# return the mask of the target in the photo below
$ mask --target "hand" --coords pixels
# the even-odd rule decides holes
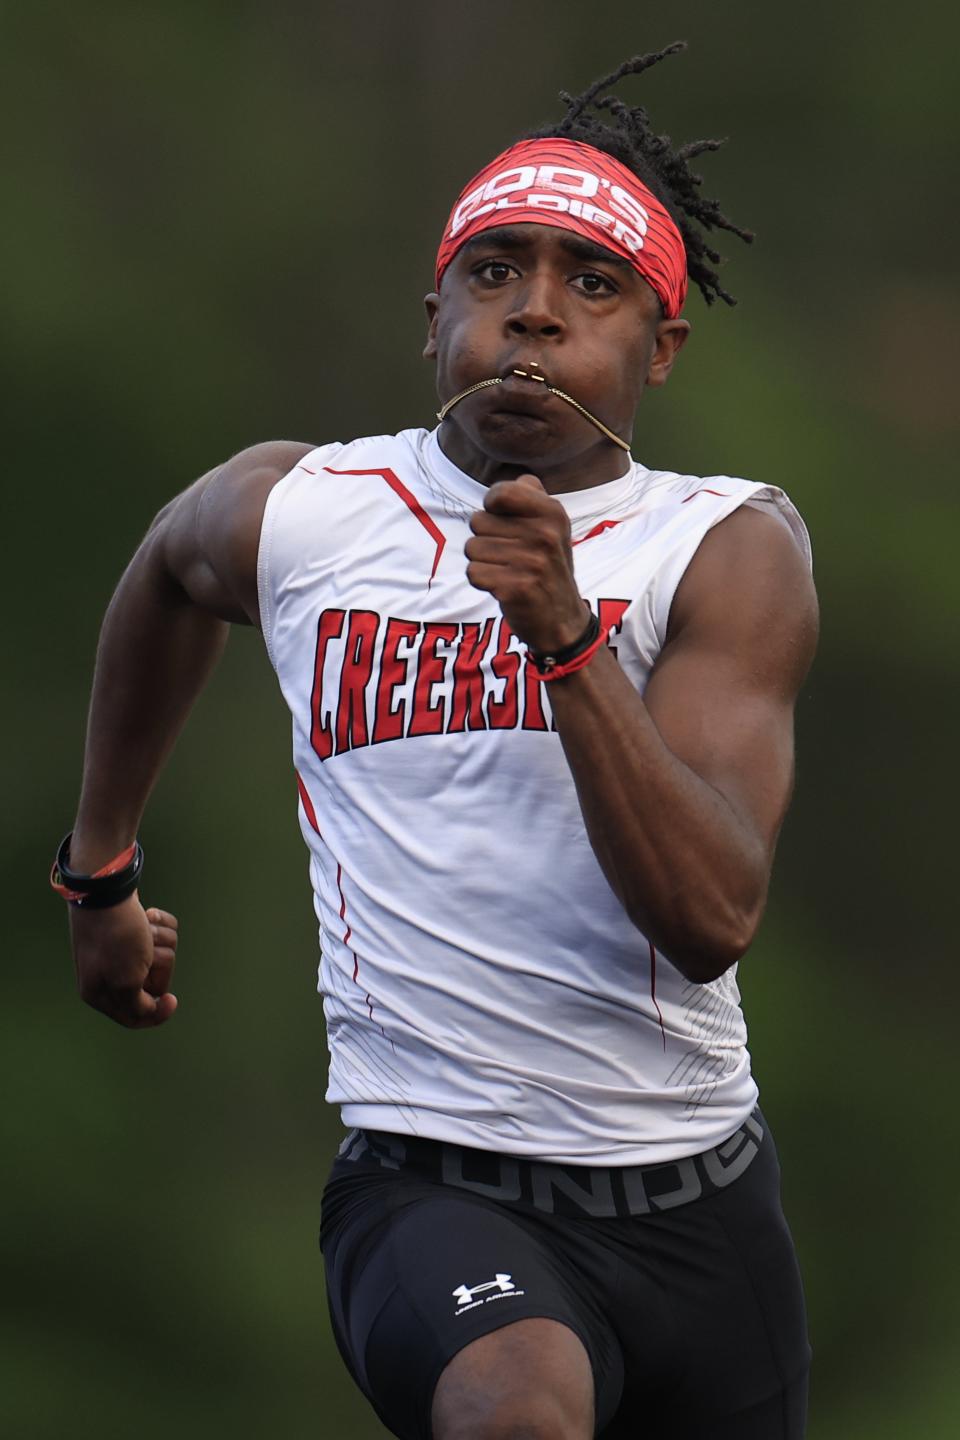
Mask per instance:
[[[179,1001],[169,990],[178,942],[178,920],[173,914],[154,908],[145,911],[135,893],[118,905],[104,909],[87,909],[70,905],[71,934],[80,996],[86,1003],[128,1028],[150,1028],[164,1023],[173,1015]]]
[[[469,523],[473,533],[465,546],[468,581],[476,588],[494,594],[511,629],[534,651],[546,654],[574,643],[583,634],[589,617],[584,600],[579,594],[573,570],[569,520],[561,504],[547,494],[538,478],[526,473],[515,480],[491,485],[481,510],[474,512]]]

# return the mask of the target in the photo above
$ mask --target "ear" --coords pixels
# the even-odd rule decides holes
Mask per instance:
[[[422,358],[435,360],[437,352],[437,332],[440,298],[436,292],[430,292],[423,298],[428,321],[428,332]]]
[[[656,328],[654,339],[654,346],[645,383],[651,387],[659,387],[666,383],[674,364],[677,354],[687,339],[691,328],[689,322],[680,318],[660,321]]]

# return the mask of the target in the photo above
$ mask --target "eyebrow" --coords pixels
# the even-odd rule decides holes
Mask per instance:
[[[514,226],[495,227],[479,232],[464,243],[461,251],[468,252],[483,248],[492,248],[512,250],[530,250],[534,243],[533,237]],[[633,267],[629,261],[604,247],[574,233],[566,232],[561,234],[558,243],[561,248],[576,259],[611,265],[626,271],[633,271]]]

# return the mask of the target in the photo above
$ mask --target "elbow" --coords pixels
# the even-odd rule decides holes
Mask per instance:
[[[748,949],[752,938],[726,937],[711,936],[700,945],[665,951],[666,956],[687,980],[699,984],[707,984],[718,979],[740,960]]]
[[[653,934],[649,916],[630,915],[632,922],[654,941],[657,948],[686,979],[697,984],[706,984],[718,979],[744,956],[755,938],[763,911],[762,901],[755,905],[716,907],[707,914],[702,913],[681,917],[674,916]]]

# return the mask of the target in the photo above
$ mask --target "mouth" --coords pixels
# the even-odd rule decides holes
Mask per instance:
[[[445,402],[437,413],[437,419],[442,422],[451,409],[472,394],[490,387],[501,387],[501,394],[507,403],[496,403],[491,412],[535,420],[543,420],[542,407],[546,397],[556,397],[569,405],[613,443],[628,453],[630,448],[628,442],[611,430],[595,415],[578,401],[550,382],[537,361],[521,361],[505,367],[502,373],[474,383]]]
[[[552,383],[540,363],[534,360],[527,361],[521,360],[511,362],[502,369],[499,377],[502,383],[508,383],[512,385],[514,381],[549,389]]]
[[[506,413],[537,417],[542,416],[545,408],[552,406],[554,399],[552,392],[548,389],[545,377],[535,376],[518,368],[509,370],[503,375],[495,396],[491,396],[491,410],[498,413]]]
[[[542,418],[544,407],[550,405],[556,393],[547,376],[536,361],[520,361],[505,366],[499,375],[500,385],[491,407],[494,412],[533,418]]]

